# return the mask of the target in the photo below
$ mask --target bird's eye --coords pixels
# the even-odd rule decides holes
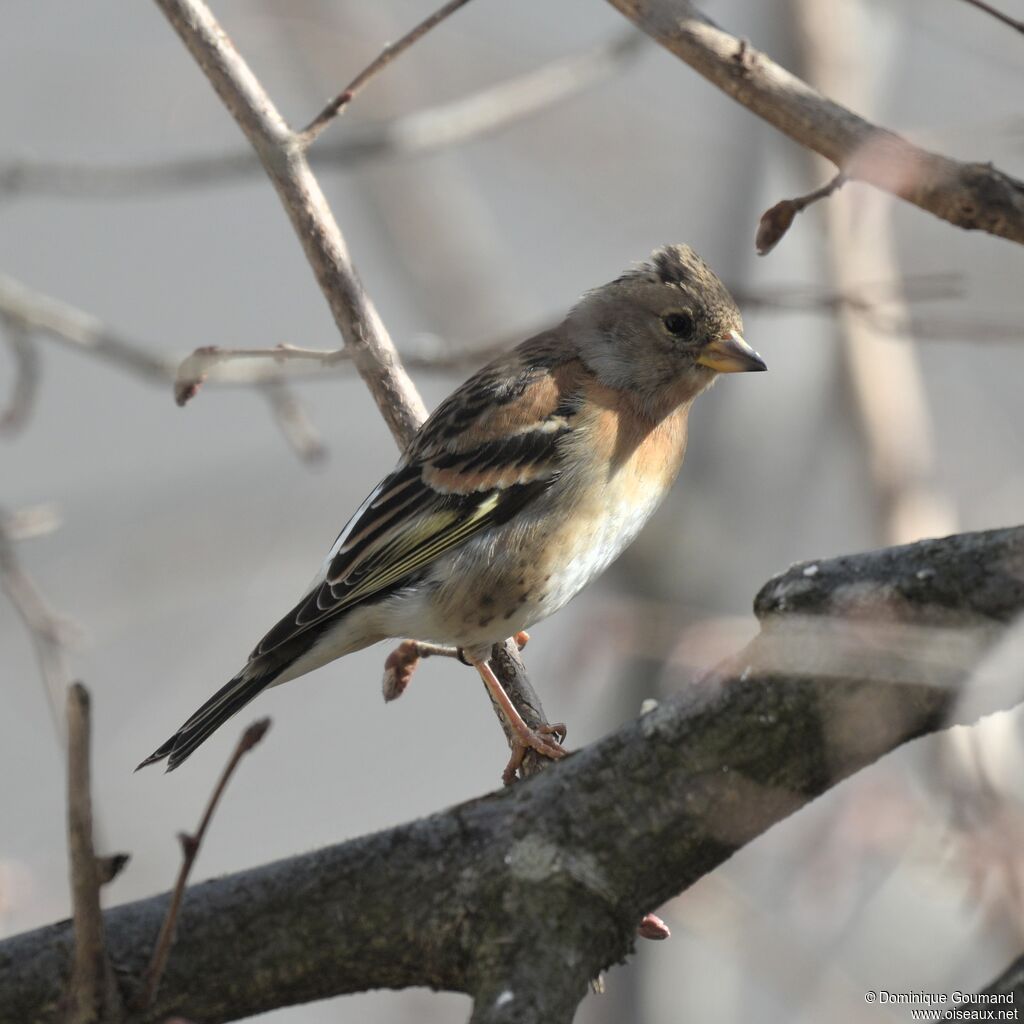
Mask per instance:
[[[694,327],[693,317],[689,313],[681,312],[667,315],[663,319],[664,326],[670,333],[678,337],[688,337],[692,334]]]

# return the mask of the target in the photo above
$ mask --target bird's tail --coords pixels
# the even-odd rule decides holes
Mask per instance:
[[[270,666],[253,661],[206,702],[164,743],[137,766],[136,771],[148,765],[167,759],[167,771],[173,770],[189,757],[210,735],[266,688],[274,683],[284,667],[280,663]]]

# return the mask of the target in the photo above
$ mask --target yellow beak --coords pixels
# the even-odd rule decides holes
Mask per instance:
[[[759,354],[748,345],[738,333],[731,332],[726,335],[716,339],[707,344],[696,361],[700,364],[716,371],[726,373],[756,371],[767,371],[766,364]]]

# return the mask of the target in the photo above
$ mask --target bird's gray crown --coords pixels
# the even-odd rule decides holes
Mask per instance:
[[[684,244],[666,245],[655,251],[649,259],[634,266],[620,276],[618,282],[637,281],[645,281],[654,284],[693,285],[713,275],[711,270],[690,246]]]

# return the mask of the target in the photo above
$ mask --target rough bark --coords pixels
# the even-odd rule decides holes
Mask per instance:
[[[754,602],[762,632],[743,652],[677,697],[523,784],[382,833],[193,886],[183,903],[178,936],[156,1004],[126,1020],[156,1022],[174,1014],[213,1024],[304,1001],[379,987],[427,986],[466,992],[475,997],[474,1022],[569,1021],[592,975],[631,952],[638,918],[694,883],[776,822],[894,747],[958,719],[957,704],[978,664],[1024,610],[1024,527],[970,534],[797,566],[767,583]],[[54,1022],[73,956],[70,925],[65,921],[0,943],[0,1022]],[[104,915],[110,953],[129,1003],[166,907],[167,894],[112,909]],[[982,712],[1014,705],[1019,693],[986,694]]]
[[[987,163],[957,161],[917,146],[892,131],[876,125],[825,96],[743,40],[718,27],[687,0],[607,0],[646,33],[743,106],[803,146],[833,162],[849,178],[867,182],[964,229],[979,230],[1024,244],[1024,183]]]

